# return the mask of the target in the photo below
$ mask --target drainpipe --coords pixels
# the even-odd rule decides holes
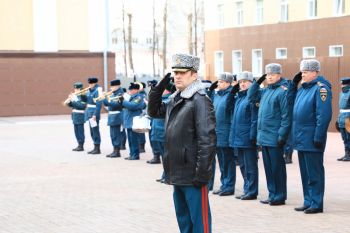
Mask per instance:
[[[105,47],[103,53],[103,66],[104,82],[104,90],[107,91],[108,91],[108,57],[109,39],[109,0],[105,0],[105,38],[106,36]]]

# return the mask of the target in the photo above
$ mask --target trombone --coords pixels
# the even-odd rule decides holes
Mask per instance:
[[[70,102],[71,102],[74,97],[72,96],[76,96],[85,95],[89,89],[89,87],[85,88],[75,93],[70,93],[68,98],[64,101],[63,102],[63,103],[61,104],[66,105]]]

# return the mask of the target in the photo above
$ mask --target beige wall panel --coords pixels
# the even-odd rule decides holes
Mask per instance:
[[[32,0],[1,0],[0,3],[0,50],[33,50],[33,31]]]
[[[58,50],[89,50],[88,31],[88,0],[59,0],[57,2],[57,6],[58,40]]]

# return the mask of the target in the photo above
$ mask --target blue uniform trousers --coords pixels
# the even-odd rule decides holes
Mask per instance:
[[[307,207],[323,209],[323,201],[325,186],[325,173],[323,164],[324,152],[314,152],[298,151],[299,164],[302,181],[304,200],[303,205]]]
[[[259,183],[258,179],[259,175],[258,168],[257,149],[247,148],[237,148],[238,158],[243,157],[244,165],[244,173],[245,171],[244,179],[245,183],[244,188],[244,194],[248,196],[258,196],[258,187]]]
[[[125,128],[123,128],[123,130],[121,132],[121,145],[124,145],[125,147],[127,137]]]
[[[113,147],[118,148],[120,148],[121,144],[121,138],[120,125],[116,125],[114,126],[110,126],[110,134],[111,140]]]
[[[97,121],[97,126],[92,128],[90,125],[90,134],[94,144],[96,145],[100,145],[101,144],[101,140],[99,128],[99,122],[97,119],[96,123]]]
[[[221,175],[220,177],[221,185],[220,189],[223,191],[228,191],[226,192],[234,191],[235,187],[236,177],[236,167],[234,161],[234,156],[232,148],[228,147],[217,147],[217,156],[219,164]]]
[[[340,128],[340,130],[342,138],[344,144],[345,150],[350,150],[350,135],[346,130],[345,128]]]
[[[280,201],[285,201],[287,198],[287,190],[286,179],[287,179],[285,162],[283,156],[283,148],[266,146],[262,146],[262,152],[266,178],[268,191],[269,191],[269,200],[273,202]]]
[[[129,128],[128,127],[127,132],[128,139],[130,154],[130,158],[135,159],[139,159],[139,134],[131,130],[133,129]]]
[[[145,133],[138,133],[139,137],[139,144],[145,144],[146,142]]]
[[[76,139],[78,143],[84,144],[85,139],[84,128],[84,124],[74,124],[74,130]]]
[[[243,180],[243,193],[245,194],[247,193],[248,185],[246,174],[245,170],[244,155],[243,153],[239,153],[237,149],[238,148],[233,148],[235,149],[231,149],[234,151],[235,157],[236,162],[235,164],[236,166],[236,163],[239,165],[240,170]]]
[[[197,188],[193,186],[176,186],[175,184],[174,188],[173,197],[176,214],[177,219],[179,227],[181,233],[211,233],[211,215],[208,197],[208,191],[206,185],[201,188]]]

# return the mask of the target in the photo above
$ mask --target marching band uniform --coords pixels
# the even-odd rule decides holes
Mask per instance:
[[[107,155],[106,157],[114,158],[116,157],[120,157],[121,135],[121,125],[123,121],[122,114],[121,115],[122,107],[122,96],[124,92],[123,91],[120,87],[120,80],[116,79],[109,82],[112,87],[117,86],[117,88],[112,94],[109,98],[105,98],[103,102],[105,106],[108,106],[108,126],[110,126],[110,135],[112,144],[114,149],[112,153]]]

